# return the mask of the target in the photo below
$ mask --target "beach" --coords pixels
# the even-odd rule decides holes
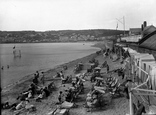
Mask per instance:
[[[110,66],[110,71],[115,69],[119,67],[120,65],[120,61],[113,62],[113,61],[108,58],[104,58],[103,55],[97,55],[96,53],[92,53],[94,54],[91,54],[82,58],[66,63],[63,64],[48,70],[48,71],[45,72],[45,76],[46,80],[45,85],[53,81],[54,82],[56,86],[56,90],[54,90],[50,96],[46,99],[43,99],[42,102],[35,102],[33,99],[31,102],[37,109],[38,110],[34,113],[29,113],[29,115],[44,115],[51,111],[55,109],[56,107],[55,103],[58,101],[57,99],[59,92],[65,88],[69,87],[72,84],[66,84],[63,86],[61,86],[61,79],[54,79],[53,76],[55,76],[57,72],[61,71],[62,69],[65,76],[70,75],[72,75],[73,80],[74,79],[76,74],[73,73],[74,68],[77,63],[82,62],[84,65],[84,67],[81,73],[85,73],[86,71],[89,67],[89,60],[93,59],[94,58],[98,60],[100,65],[105,61],[107,61]],[[112,99],[112,102],[102,110],[96,110],[92,112],[87,112],[83,105],[85,101],[87,93],[90,91],[91,87],[92,84],[87,80],[84,84],[85,89],[84,90],[84,94],[81,94],[79,98],[81,98],[75,103],[79,106],[77,108],[73,108],[69,110],[70,115],[124,115],[127,113],[129,113],[129,100],[124,97],[119,97]],[[30,84],[32,81],[32,75],[29,75],[24,78],[26,79],[17,84],[13,87],[9,88],[4,94],[3,92],[1,96],[2,98],[2,102],[9,101],[7,102],[13,103],[15,102],[17,97],[19,93],[27,89]],[[2,115],[11,115],[14,113],[7,110],[3,110],[2,113]],[[105,47],[102,45],[96,44],[95,47],[97,47],[97,46],[103,49]],[[63,67],[63,66],[67,66],[68,68],[67,70],[63,70]],[[112,75],[118,78],[118,75],[114,73]],[[123,82],[120,77],[118,81]],[[107,71],[103,68],[102,71],[103,72]],[[25,114],[27,113],[23,113],[21,114]]]

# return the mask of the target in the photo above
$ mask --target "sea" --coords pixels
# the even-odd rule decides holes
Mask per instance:
[[[53,68],[57,66],[74,60],[80,58],[84,57],[90,54],[94,53],[99,50],[99,48],[93,47],[94,43],[88,42],[81,42],[77,43],[32,43],[4,44],[0,44],[0,67],[4,66],[3,67],[3,69],[0,69],[1,85],[2,89],[6,88],[7,86],[16,82],[21,79],[25,76],[32,74],[33,74],[37,71],[46,71]],[[12,52],[16,51],[17,53],[16,55]],[[18,55],[20,50],[21,57]]]

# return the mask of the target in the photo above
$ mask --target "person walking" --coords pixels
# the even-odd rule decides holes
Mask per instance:
[[[63,101],[63,93],[64,92],[60,91],[58,97],[59,104],[60,103],[64,102]]]
[[[109,73],[109,65],[107,64],[106,68],[107,66],[107,73]]]
[[[125,73],[126,72],[122,71],[122,79],[126,78],[125,77]]]
[[[38,77],[37,79],[36,74],[34,74],[33,83],[36,85],[38,85]]]
[[[45,77],[44,72],[42,72],[42,76],[41,79],[40,79],[42,84],[44,85],[45,83]]]
[[[39,78],[39,73],[40,72],[36,71],[36,77]]]
[[[125,85],[125,89],[124,90],[126,94],[126,98],[129,99],[130,97],[129,98],[129,93],[131,89],[132,85],[132,81],[128,79],[126,84]]]

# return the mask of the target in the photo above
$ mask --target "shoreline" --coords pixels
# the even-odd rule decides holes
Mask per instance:
[[[22,78],[15,82],[11,84],[9,84],[2,89],[1,94],[1,99],[4,95],[8,95],[12,92],[9,91],[16,89],[15,88],[23,83],[28,82],[31,80],[32,80],[33,76],[34,73],[31,73],[27,75],[22,77]],[[80,58],[73,60],[70,61],[59,65],[57,65],[54,67],[50,69],[45,70],[44,69],[40,70],[38,70],[39,72],[44,70],[44,72],[46,73],[53,72],[51,73],[56,73],[58,71],[62,70],[62,69],[64,65],[71,66],[81,60],[81,61],[85,59],[86,58],[93,57],[97,54],[96,53],[97,52],[92,53],[88,55],[81,58]],[[105,45],[104,40],[103,43],[99,42],[90,42],[95,44],[91,45],[91,47],[95,47],[100,49],[98,50],[104,49],[102,48],[106,48],[101,46]]]
[[[19,42],[5,43],[0,43],[1,44],[29,44],[33,43],[31,44],[44,43],[93,43],[102,42],[104,40],[100,41],[71,41],[63,42],[65,41],[55,42]]]
[[[32,75],[36,72],[32,73],[29,73],[26,75],[22,77],[18,80],[14,82],[7,85],[8,86],[1,87],[2,89],[2,93],[8,91],[6,90],[10,89],[10,87],[13,87],[18,84],[25,81],[26,78],[26,80],[31,77],[32,77]],[[59,64],[51,68],[47,68],[38,70],[35,70],[40,72],[41,71],[45,71],[46,72],[50,70],[58,68],[60,66],[64,66],[62,65],[67,64],[71,62],[71,61],[75,61],[78,59],[73,59],[75,60],[72,60],[68,62],[61,64]],[[99,47],[95,44],[103,44],[97,41],[92,41],[94,42],[86,42],[88,43],[92,43],[94,44],[89,47],[95,47],[101,49],[101,47]],[[87,41],[83,41],[81,42],[61,42],[64,43],[84,43]],[[85,55],[84,57],[80,57],[82,58],[86,57]],[[92,53],[88,55],[94,54]],[[57,43],[62,43],[60,42],[59,42]]]
[[[13,85],[13,86],[8,88],[5,92],[1,92],[1,102],[3,102],[10,101],[8,102],[12,103],[16,102],[16,99],[20,93],[28,89],[28,88],[31,83],[33,78],[33,74],[23,77],[27,80],[24,80],[18,83]],[[46,78],[45,82],[49,82],[47,81],[53,79],[55,82],[55,78],[54,80],[51,76],[55,76],[56,74],[56,72],[61,71],[64,65],[66,65],[70,67],[70,68],[74,68],[74,66],[78,63],[82,61],[82,62],[86,62],[87,59],[88,61],[97,56],[96,53],[93,53],[89,55],[75,60],[59,65],[53,68],[46,71],[45,70],[46,75],[47,73],[48,75],[49,76],[45,75],[45,80]],[[57,81],[60,79],[56,79]],[[68,73],[66,72],[65,72],[66,74]],[[73,73],[72,76],[74,75]],[[73,72],[72,70],[71,72]]]

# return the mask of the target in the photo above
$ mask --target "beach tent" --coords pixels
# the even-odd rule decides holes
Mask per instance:
[[[134,50],[129,48],[129,51],[130,57],[126,60],[127,64],[126,62],[126,67],[130,69],[128,70],[131,70],[131,74],[133,78],[131,79],[134,80],[136,79],[138,82],[139,84],[139,78],[140,80],[139,75],[139,71],[138,67],[139,65],[138,61],[140,57],[150,55],[146,53],[147,54],[142,54],[137,52]]]
[[[131,113],[133,113],[132,106],[132,101],[134,99],[134,97],[139,97],[139,98],[144,101],[141,102],[147,103],[151,104],[148,106],[155,105],[156,105],[156,97],[155,99],[156,93],[156,63],[154,58],[153,55],[151,55],[147,53],[141,54],[136,52],[132,50],[129,51],[130,56],[129,60],[128,60],[131,65],[131,68],[135,63],[135,69],[138,74],[138,75],[141,80],[142,76],[144,81],[141,81],[144,83],[138,84],[138,86],[135,82],[134,84],[137,85],[131,89],[132,92],[133,90],[133,95],[134,95],[136,96],[133,96],[133,99],[132,98],[132,94],[131,92],[129,93],[130,97],[130,115],[134,115]],[[144,86],[148,86],[151,81],[152,88],[148,89]],[[147,75],[144,77],[140,74],[143,73]],[[134,63],[134,64],[132,63],[133,61]],[[148,77],[149,79],[146,78]],[[153,110],[155,110],[154,108]]]
[[[146,64],[144,64],[141,62],[148,61],[155,61],[154,57],[152,56],[154,55],[146,55],[148,56],[143,56],[138,59],[139,67],[146,71]],[[144,82],[145,82],[147,78],[148,77],[146,73],[142,72],[139,68],[139,75],[143,83]]]
[[[137,53],[130,53],[131,58],[130,56],[131,69],[131,73],[133,73],[134,74],[137,70],[137,66],[136,68],[137,64],[135,61],[135,57],[134,59],[135,55],[139,54]]]
[[[135,55],[140,55],[140,53],[138,53],[134,50],[129,48],[129,51],[130,57],[125,60],[126,62],[126,68],[130,68],[128,69],[131,70],[131,74],[134,78],[135,72],[136,72],[138,68],[135,66],[137,65],[134,60],[135,60],[134,56],[135,58]],[[133,77],[132,80],[134,79]]]
[[[135,68],[134,59],[134,55],[138,55],[141,53],[136,53],[138,52],[128,47],[123,47],[124,50],[129,52],[130,57],[129,57],[125,59],[123,65],[122,63],[123,70],[125,68],[129,68],[127,69],[131,70],[131,74],[129,75],[133,75],[131,76],[133,81],[133,77]]]
[[[129,60],[131,64],[131,73],[134,74],[135,70],[134,56],[134,55],[138,55],[141,54],[136,51],[130,48],[128,48],[128,51],[130,55],[130,60]]]
[[[134,62],[136,75],[140,78],[141,78],[140,73],[141,75],[141,71],[138,67],[142,68],[141,67],[140,62],[140,58],[143,57],[149,56],[149,54],[147,53],[144,54],[138,53],[134,55],[134,61],[133,59]]]
[[[148,79],[141,84],[140,84],[135,87],[131,89],[133,96],[132,98],[131,93],[130,91],[130,113],[132,113],[133,110],[132,111],[132,101],[136,99],[139,100],[146,105],[146,107],[147,111],[146,109],[147,114],[149,115],[150,112],[150,115],[155,115],[156,113],[156,61],[152,61],[146,60],[147,61],[142,61],[142,64],[146,64],[146,68],[142,68],[142,72],[143,70],[146,74],[147,71],[148,77],[150,79]],[[152,85],[152,89],[151,87],[143,87],[145,86],[149,86]],[[151,83],[151,84],[148,83],[152,82]],[[135,102],[135,101],[133,102],[134,104]],[[148,110],[147,108],[149,108]],[[132,115],[134,114],[132,114],[130,114]]]
[[[149,85],[151,85],[152,89],[155,90],[156,90],[156,61],[149,61],[151,62],[147,61],[143,61],[145,62],[141,62],[146,65],[146,70],[145,71],[149,73],[150,77],[149,81]]]

